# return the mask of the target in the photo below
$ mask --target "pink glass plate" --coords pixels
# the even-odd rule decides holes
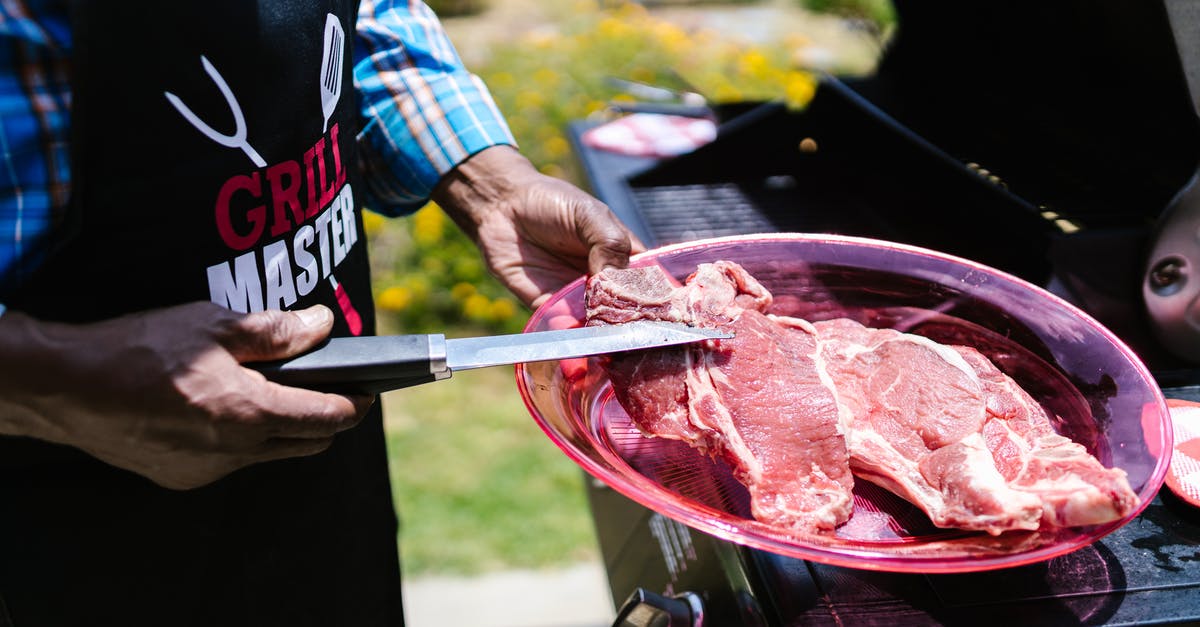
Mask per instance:
[[[1157,453],[1172,450],[1168,410],[1158,386],[1135,354],[1119,339],[1085,313],[1044,290],[998,270],[946,254],[883,241],[827,235],[771,234],[712,239],[665,247],[636,256],[632,265],[659,265],[681,281],[701,263],[725,259],[741,264],[776,296],[773,312],[816,320],[848,316],[870,326],[893,328],[979,349],[1034,396],[1056,418],[1056,429],[1084,445],[1105,464],[1124,469],[1142,504],[1125,518],[1108,524],[1046,532],[1005,533],[1000,536],[935,528],[920,510],[883,489],[858,481],[853,517],[830,536],[798,536],[750,519],[747,491],[725,467],[679,442],[642,436],[617,402],[604,372],[594,358],[518,365],[516,381],[529,411],[548,436],[577,464],[612,488],[656,512],[722,539],[797,558],[862,569],[935,573],[981,571],[1038,562],[1082,548],[1128,523],[1148,504],[1164,480],[1170,458]],[[578,326],[584,320],[583,278],[562,289],[534,313],[525,329],[529,332]]]

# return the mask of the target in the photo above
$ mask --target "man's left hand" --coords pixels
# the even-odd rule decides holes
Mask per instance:
[[[607,267],[625,267],[630,255],[646,248],[615,216],[606,205],[568,182],[538,172],[527,159],[510,146],[494,146],[474,155],[445,176],[434,191],[433,198],[478,245],[492,273],[528,306],[535,308],[560,288],[585,273],[594,274]]]

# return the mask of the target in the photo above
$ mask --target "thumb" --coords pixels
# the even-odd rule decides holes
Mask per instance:
[[[315,305],[305,309],[294,311],[267,310],[246,315],[229,328],[220,342],[239,362],[275,360],[293,356],[312,348],[328,337],[333,325],[334,317],[330,309],[322,305]]]
[[[646,251],[646,247],[634,233],[626,228],[604,205],[599,205],[599,209],[585,213],[583,235],[589,247],[587,271],[591,274],[596,274],[608,267],[622,268],[627,267],[630,255]]]
[[[628,266],[630,255],[646,251],[646,247],[633,235],[629,234],[628,238],[617,240],[607,240],[596,243],[590,248],[588,256],[588,273],[594,275],[609,267],[624,268]]]

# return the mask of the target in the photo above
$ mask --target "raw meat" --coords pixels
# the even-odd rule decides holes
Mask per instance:
[[[644,434],[681,440],[716,458],[724,458],[751,494],[751,512],[757,520],[800,532],[831,531],[851,515],[853,478],[833,396],[815,367],[816,341],[811,334],[798,333],[777,324],[761,311],[770,303],[770,294],[738,265],[720,262],[701,266],[684,288],[676,288],[664,272],[654,267],[623,271],[607,270],[591,279],[587,293],[589,324],[616,323],[639,319],[671,320],[706,327],[723,327],[733,330],[737,337],[706,346],[625,353],[613,356],[607,367],[617,398]]]
[[[984,426],[983,436],[997,467],[1013,489],[1037,495],[1043,502],[1042,528],[1098,524],[1121,518],[1136,508],[1139,500],[1129,485],[1124,470],[1105,467],[1081,445],[1055,432],[1048,416],[1038,403],[983,355],[970,347],[955,347],[980,377],[987,395],[988,418]]]
[[[1107,469],[1080,445],[1056,433],[1041,406],[978,351],[888,329],[872,329],[846,318],[815,322],[766,314],[773,296],[736,263],[701,264],[682,287],[657,267],[605,271],[591,278],[586,294],[588,324],[612,324],[645,317],[734,330],[736,338],[683,348],[615,355],[606,367],[619,401],[645,435],[680,439],[713,456],[725,459],[750,491],[752,512],[757,520],[799,531],[829,532],[852,514],[852,475],[880,485],[920,507],[935,525],[999,533],[1102,523],[1124,517],[1139,502],[1120,469]]]
[[[983,530],[992,533],[1094,524],[1121,518],[1138,503],[1121,470],[1105,468],[1080,445],[1056,433],[1042,407],[979,352],[969,347],[941,345],[922,337],[886,329],[871,329],[846,319],[812,323],[820,340],[823,365],[835,389],[846,429],[854,475],[883,486],[922,508],[936,526]]]

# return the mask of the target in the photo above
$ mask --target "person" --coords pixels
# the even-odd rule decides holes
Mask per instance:
[[[568,183],[539,173],[521,154],[485,86],[465,69],[433,13],[419,2],[281,0],[144,3],[29,1],[0,6],[1,126],[5,171],[0,206],[0,431],[0,625],[402,625],[396,515],[391,498],[379,405],[375,400],[273,385],[244,363],[298,355],[331,335],[372,334],[374,323],[361,206],[400,216],[433,199],[474,239],[493,274],[531,308],[579,274],[622,265],[642,246],[602,203]]]

